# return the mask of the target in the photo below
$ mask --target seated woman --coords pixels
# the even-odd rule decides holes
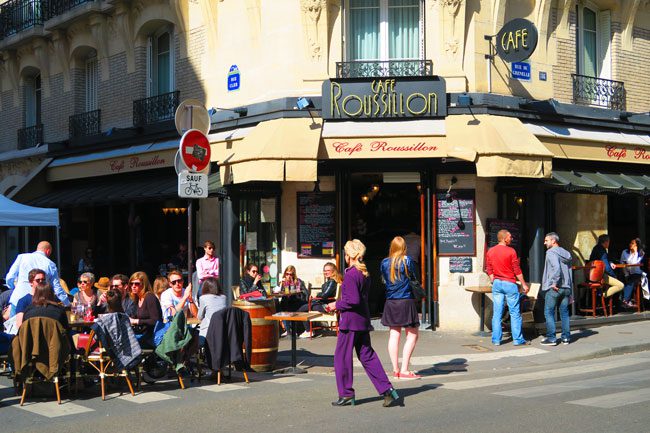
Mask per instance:
[[[153,287],[153,292],[158,299],[160,300],[162,293],[167,290],[170,286],[168,278],[164,276],[159,276],[154,280]]]
[[[245,272],[240,282],[240,294],[250,293],[256,291],[260,291],[264,296],[266,293],[261,283],[262,276],[259,273],[259,267],[252,263],[248,263],[245,268]]]
[[[99,298],[94,287],[95,277],[91,272],[86,272],[81,274],[77,282],[79,291],[74,295],[72,304],[74,308],[78,305],[83,305],[91,309],[94,315],[96,315],[99,303]]]
[[[306,284],[302,280],[297,277],[297,272],[295,267],[289,264],[285,269],[281,283],[278,287],[280,293],[285,293],[280,302],[280,311],[296,312],[304,305],[306,305],[309,295],[309,290]],[[291,325],[289,321],[284,321],[285,331],[281,336],[286,336],[291,330]]]
[[[325,281],[321,287],[321,291],[316,296],[317,299],[313,299],[311,305],[311,311],[316,311],[325,313],[325,305],[336,300],[335,298],[338,285],[342,283],[342,278],[335,264],[330,261],[323,266],[323,273]],[[304,332],[298,338],[306,338],[310,337],[309,328],[309,322],[304,322]],[[297,311],[304,312],[309,311],[309,304],[304,304]]]
[[[226,295],[223,295],[220,282],[215,277],[208,277],[203,280],[202,290],[202,294],[199,299],[199,305],[200,305],[197,316],[201,321],[199,329],[199,345],[204,347],[209,325],[213,314],[227,307]]]
[[[139,271],[131,275],[129,281],[129,285],[133,297],[138,306],[136,318],[130,318],[131,324],[135,326],[136,337],[143,348],[153,348],[153,333],[156,323],[162,319],[162,313],[160,303],[157,297],[153,294],[151,285],[145,272]]]
[[[40,284],[36,286],[31,304],[25,309],[23,317],[23,322],[34,317],[46,317],[54,319],[60,322],[63,327],[67,330],[69,330],[69,324],[65,310],[59,303],[57,298],[55,296],[50,283]]]
[[[641,241],[638,237],[630,241],[629,248],[623,251],[620,259],[621,263],[631,265],[642,265],[640,266],[624,267],[625,283],[623,291],[623,298],[622,303],[625,308],[635,308],[636,304],[631,299],[635,285],[642,279],[643,273],[642,266],[644,262],[645,255]]]

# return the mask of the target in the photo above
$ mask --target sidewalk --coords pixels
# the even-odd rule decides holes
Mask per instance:
[[[514,346],[507,340],[499,346],[493,346],[489,337],[479,337],[468,334],[436,331],[421,331],[410,368],[423,374],[429,374],[453,371],[466,371],[468,367],[475,371],[498,368],[506,368],[523,364],[543,366],[558,363],[650,350],[650,321],[635,322],[573,331],[570,345],[541,346],[542,335],[533,340],[530,346]],[[331,374],[333,370],[333,355],[336,343],[336,336],[332,333],[318,338],[297,340],[297,359],[301,366],[307,368],[310,373]],[[373,331],[371,335],[372,343],[387,372],[392,370],[387,350],[388,331]],[[291,339],[282,338],[279,347],[278,364],[287,365],[290,360]],[[355,365],[361,373],[360,365],[355,357]]]

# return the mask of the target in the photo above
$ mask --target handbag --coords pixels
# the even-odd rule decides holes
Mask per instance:
[[[421,284],[418,280],[412,279],[410,279],[409,282],[410,288],[414,297],[416,301],[419,301],[427,296]]]

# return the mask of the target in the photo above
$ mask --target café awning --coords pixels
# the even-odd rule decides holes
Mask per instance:
[[[501,116],[485,115],[455,115],[447,117],[447,136],[449,156],[464,155],[467,160],[473,155],[476,165],[477,177],[514,177],[547,178],[551,175],[553,154],[526,128],[518,118]]]
[[[219,161],[222,184],[241,183],[252,181],[315,181],[317,177],[317,165],[318,147],[321,135],[322,121],[309,118],[283,118],[263,122],[254,127],[243,139],[224,143],[212,143],[215,160]]]
[[[570,170],[554,170],[551,178],[544,181],[548,184],[559,187],[569,192],[578,191],[597,193],[607,192],[620,194],[633,193],[650,196],[650,176],[646,175],[632,175],[620,173],[608,173]]]

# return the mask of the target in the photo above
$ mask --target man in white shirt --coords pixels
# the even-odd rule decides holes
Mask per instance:
[[[177,271],[171,271],[167,276],[170,284],[170,288],[166,290],[161,294],[160,301],[163,314],[163,318],[173,317],[177,311],[184,311],[188,317],[196,317],[198,310],[192,296],[192,285],[190,282],[187,287],[183,290],[183,278],[181,273]]]

